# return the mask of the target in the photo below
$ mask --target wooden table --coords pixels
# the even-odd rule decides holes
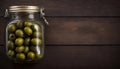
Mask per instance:
[[[1,10],[0,13],[0,69],[120,69],[120,0],[70,0],[35,0],[31,1],[27,0],[16,0],[18,1],[10,0],[1,0],[0,5]],[[5,48],[5,28],[8,22],[8,19],[3,17],[4,9],[11,5],[24,5],[22,4],[29,5],[41,5],[45,8],[46,16],[50,24],[49,26],[46,26],[45,34],[46,40],[45,53],[43,60],[35,64],[17,64],[13,63],[6,57]]]

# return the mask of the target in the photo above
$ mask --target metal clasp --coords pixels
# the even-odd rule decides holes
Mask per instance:
[[[4,17],[8,17],[9,16],[8,9],[5,9]]]
[[[40,15],[45,23],[48,25],[49,25],[48,21],[47,20],[44,16],[45,16],[44,9],[45,8],[41,8],[40,11]]]

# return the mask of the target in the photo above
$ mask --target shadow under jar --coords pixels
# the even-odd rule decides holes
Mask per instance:
[[[40,8],[37,6],[10,6],[8,10],[10,18],[11,18],[9,23],[8,24],[6,28],[6,53],[9,58],[14,61],[18,63],[20,62],[24,63],[29,62],[27,63],[31,62],[35,62],[39,60],[40,59],[42,59],[44,52],[44,25],[41,20],[40,17]]]

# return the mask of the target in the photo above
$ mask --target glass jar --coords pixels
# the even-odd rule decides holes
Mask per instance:
[[[38,59],[42,59],[42,58],[44,54],[44,48],[45,44],[44,39],[44,26],[43,22],[44,18],[42,16],[40,12],[41,8],[40,8],[37,6],[10,6],[8,10],[9,15],[11,19],[6,28],[6,52],[8,57],[12,60],[16,62],[31,62],[38,61]]]

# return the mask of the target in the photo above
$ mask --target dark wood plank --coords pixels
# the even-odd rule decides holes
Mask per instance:
[[[45,11],[47,16],[120,16],[120,8],[119,10],[120,6],[120,0],[73,0],[75,1],[71,0],[31,0],[33,1],[25,0],[18,0],[16,1],[12,0],[8,1],[10,0],[4,0],[0,2],[4,3],[3,4],[1,8],[7,8],[8,6],[15,5],[40,5],[44,6],[45,10],[46,9]],[[2,12],[0,11],[0,13],[4,13]]]
[[[4,17],[0,18],[0,45],[6,44],[5,43],[5,37],[6,33],[5,30],[6,32],[6,27],[8,23],[8,19],[6,18],[2,18]]]
[[[50,26],[47,27],[46,36],[46,40],[47,44],[59,44],[57,45],[61,44],[65,45],[78,44],[78,45],[83,44],[87,45],[92,44],[120,44],[120,39],[119,37],[120,33],[119,28],[120,30],[120,19],[118,18],[51,18],[47,20],[50,22]]]
[[[49,69],[47,68],[52,69],[119,69],[120,67],[120,46],[90,46],[92,47],[88,46],[46,46],[45,49],[45,55],[43,60],[38,63],[34,64],[16,64],[9,61],[5,55],[5,48],[4,46],[0,46],[0,69]]]
[[[69,45],[73,44],[78,45],[85,44],[83,45],[98,44],[120,44],[120,30],[119,32],[120,26],[120,18],[83,18],[75,17],[77,18],[73,17],[60,17],[62,18],[58,17],[59,18],[50,17],[51,18],[48,18],[49,23],[50,21],[50,25],[48,26],[46,26],[46,32],[45,30],[46,34],[45,35],[46,39],[46,43],[47,45],[51,44],[54,45],[52,44],[58,45],[60,44],[65,45]],[[7,23],[7,21],[3,19],[2,19],[0,23],[1,23],[0,27],[0,31],[1,35],[0,38],[1,40],[0,39],[0,44],[3,44],[5,40],[5,27]]]

